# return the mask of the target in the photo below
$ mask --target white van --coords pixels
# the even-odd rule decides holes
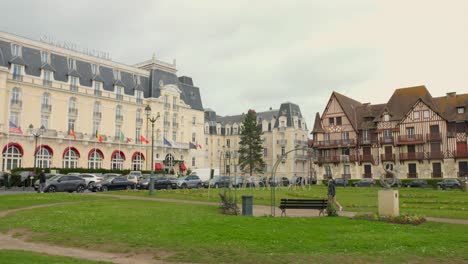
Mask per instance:
[[[213,176],[219,176],[219,169],[201,168],[197,169],[194,169],[191,173],[190,175],[195,175],[199,177],[202,181],[202,182],[210,180],[211,170],[213,170]]]

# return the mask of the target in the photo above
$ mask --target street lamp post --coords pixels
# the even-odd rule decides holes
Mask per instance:
[[[31,136],[33,136],[35,140],[34,157],[34,162],[33,167],[34,167],[33,171],[34,173],[34,177],[37,173],[36,172],[37,146],[38,139],[41,135],[42,136],[46,129],[45,128],[43,125],[38,129],[34,130],[34,127],[31,123],[29,126],[29,131]]]
[[[149,194],[150,196],[154,195],[154,127],[155,123],[158,119],[160,117],[159,112],[158,112],[156,117],[152,117],[151,114],[151,108],[148,104],[145,108],[145,112],[147,117],[147,121],[151,122],[152,127],[151,134],[151,173],[149,187]]]

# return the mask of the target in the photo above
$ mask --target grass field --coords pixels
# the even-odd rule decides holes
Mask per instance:
[[[77,259],[63,257],[51,256],[40,254],[22,251],[0,250],[0,263],[11,264],[11,263],[18,264],[32,264],[30,263],[39,264],[79,264],[77,263],[84,264],[103,264],[108,262],[98,262],[88,261]]]
[[[169,203],[127,200],[102,200],[21,211],[0,219],[0,231],[4,232],[11,229],[25,228],[33,232],[32,240],[61,245],[122,252],[145,251],[151,250],[157,254],[160,251],[172,253],[169,260],[208,263],[309,263],[313,262],[334,263],[378,262],[393,263],[409,262],[414,263],[468,263],[468,226],[436,223],[425,223],[419,226],[398,225],[394,224],[353,220],[345,218],[283,218],[226,216],[219,213],[216,206]]]
[[[452,218],[468,219],[468,193],[457,190],[439,190],[429,189],[399,188],[400,198],[400,212],[425,216]],[[351,187],[345,188],[337,187],[337,199],[347,211],[370,212],[377,212],[377,193],[380,188],[355,188]],[[224,191],[221,189],[195,189],[191,190],[165,190],[157,191],[154,197],[204,201],[219,202],[219,198],[218,193]],[[314,186],[309,188],[285,189],[276,189],[276,200],[278,205],[281,198],[315,198],[326,199],[327,190],[325,186]],[[239,202],[242,195],[249,194],[254,196],[254,203],[260,205],[269,205],[271,200],[271,193],[269,189],[241,189],[236,191]],[[148,196],[148,191],[132,191],[130,192],[109,192],[109,194],[117,194],[141,196]]]

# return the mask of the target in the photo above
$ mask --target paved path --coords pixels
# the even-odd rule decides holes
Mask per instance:
[[[165,198],[155,198],[135,196],[128,195],[106,194],[92,193],[92,195],[112,197],[114,198],[132,200],[142,200],[151,201],[168,202],[179,203],[192,204],[209,205],[218,206],[219,203],[199,201],[186,200]],[[287,209],[287,217],[319,217],[319,210],[301,210]],[[434,218],[436,217],[426,217],[427,221],[436,222],[456,224],[461,224],[468,225],[468,220],[464,219]],[[258,217],[271,215],[271,207],[263,205],[254,205],[253,212],[254,216]],[[343,212],[339,212],[339,216],[351,217],[355,216],[358,212],[341,211]],[[275,208],[275,217],[281,217],[281,211],[279,208]]]

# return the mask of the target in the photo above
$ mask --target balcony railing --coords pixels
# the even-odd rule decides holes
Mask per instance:
[[[43,86],[51,87],[52,85],[52,81],[50,80],[43,80]]]
[[[97,96],[102,96],[102,91],[101,90],[97,90],[95,89],[94,91],[94,95]]]
[[[102,117],[102,113],[100,112],[93,112],[93,116],[94,118],[98,118],[101,119]]]
[[[339,140],[334,140],[316,141],[314,142],[314,146],[320,148],[334,148],[345,147],[354,146],[355,144],[355,140],[353,139],[343,139]]]
[[[360,145],[370,145],[377,144],[378,141],[377,138],[361,138],[359,141]]]
[[[72,115],[77,115],[78,113],[78,109],[76,108],[68,108],[68,113]]]
[[[430,133],[426,134],[426,140],[432,142],[438,142],[442,140],[442,135],[439,133]]]
[[[21,81],[19,82],[23,81],[23,76],[20,74],[13,74],[13,80],[17,81]]]
[[[393,136],[383,136],[385,137],[380,137],[379,142],[380,140],[380,144],[394,144],[394,140]]]
[[[116,121],[122,122],[124,118],[123,119],[123,115],[116,115],[115,117]]]
[[[116,100],[122,101],[123,99],[123,95],[121,94],[116,94]]]
[[[443,172],[432,172],[431,174],[432,178],[443,178]]]
[[[41,111],[44,112],[51,112],[52,106],[49,104],[41,104]]]
[[[351,178],[351,174],[341,174],[341,177],[344,179],[350,179]]]
[[[340,161],[340,156],[335,155],[333,156],[321,156],[317,158],[318,163],[339,163]]]
[[[304,154],[295,154],[295,159],[298,160],[308,160],[309,158],[309,156]]]
[[[299,140],[294,140],[295,146],[307,146],[308,142],[309,141]]]
[[[407,178],[418,178],[418,173],[408,173],[407,176]]]
[[[381,160],[384,161],[395,161],[395,154],[381,154]]]
[[[78,86],[76,85],[72,85],[74,84],[70,85],[70,91],[73,92],[78,92]]]
[[[174,103],[172,107],[174,112],[178,112],[179,108],[179,106],[175,105]]]
[[[429,152],[427,153],[427,157],[429,160],[433,160],[435,159],[439,160],[444,159],[444,153],[440,151],[436,151],[438,152]]]
[[[361,164],[363,162],[372,162],[370,163],[374,164],[375,160],[373,156],[374,155],[360,155],[360,160]]]
[[[143,104],[143,99],[141,98],[137,98],[136,100],[136,104],[140,105]]]
[[[164,109],[168,110],[169,108],[170,110],[170,104],[168,103],[164,103]]]
[[[278,130],[280,132],[285,132],[286,131],[286,127],[279,127]]]
[[[277,144],[282,145],[286,145],[287,144],[287,140],[285,139],[279,139],[281,140],[277,140]]]
[[[462,177],[468,177],[468,171],[462,172],[464,171],[456,173],[459,175],[457,176],[461,178]]]
[[[16,108],[21,108],[22,106],[22,101],[20,100],[14,99],[13,98],[10,102],[11,107]]]
[[[362,176],[364,178],[372,178],[373,176],[373,174],[371,173],[363,173]]]
[[[138,125],[142,125],[143,123],[143,118],[136,118],[136,124]]]
[[[164,123],[164,127],[170,127],[171,123],[168,121],[164,121],[163,125]]]
[[[422,134],[413,134],[411,135],[402,135],[398,136],[398,142],[396,142],[400,145],[409,144],[422,144],[424,143],[423,136]]]
[[[173,122],[172,125],[173,128],[178,128],[179,127],[179,123],[175,122]]]
[[[452,131],[448,131],[447,133],[447,137],[452,138],[456,137],[457,133],[458,132]]]
[[[399,158],[400,156],[400,161],[411,160],[423,160],[424,158],[424,152],[411,152],[409,153],[400,153]]]
[[[453,153],[453,157],[456,158],[468,158],[468,151],[464,150],[455,150]]]

